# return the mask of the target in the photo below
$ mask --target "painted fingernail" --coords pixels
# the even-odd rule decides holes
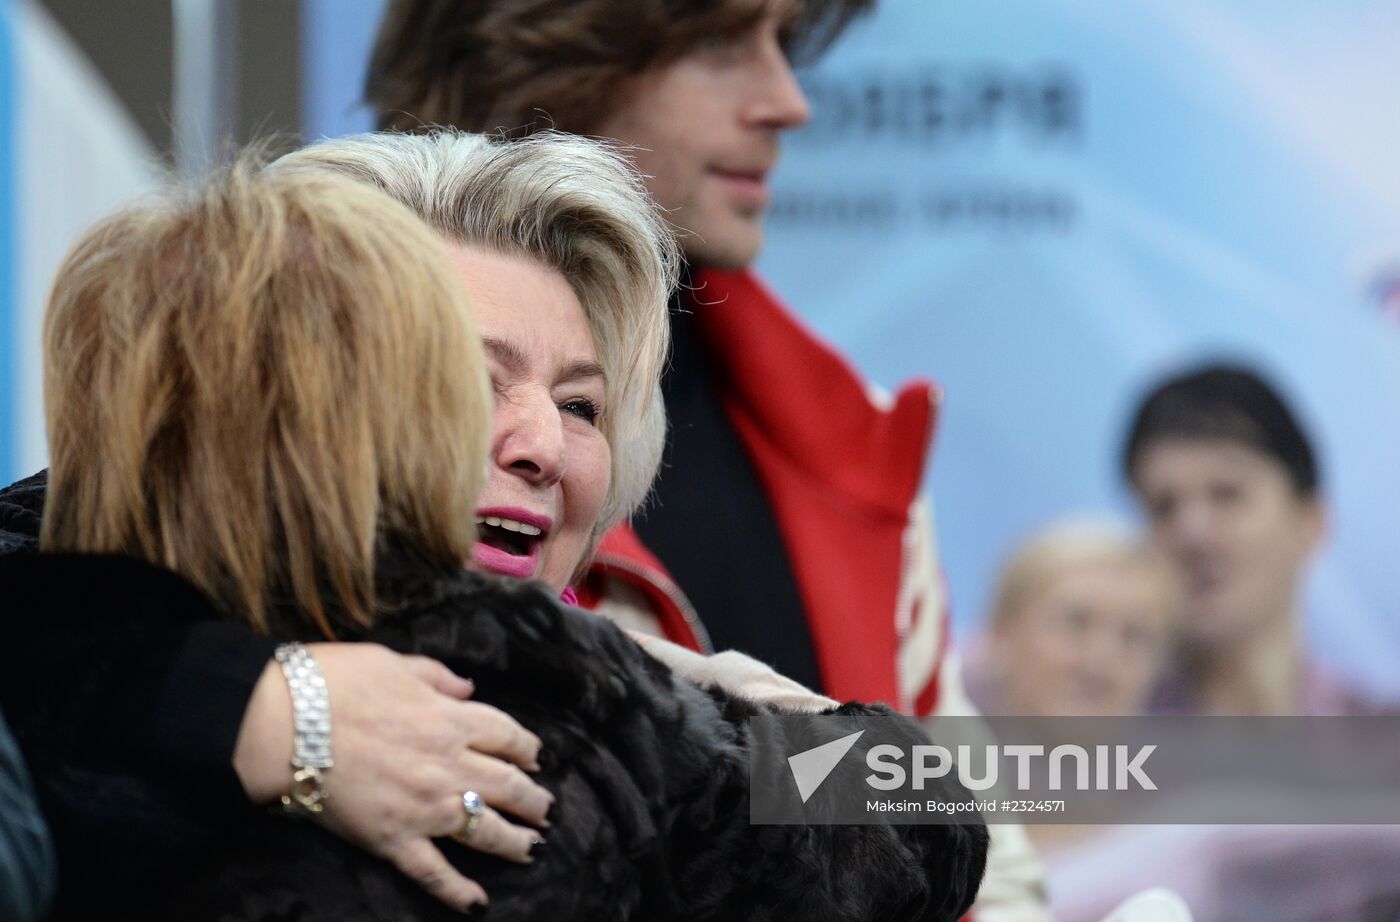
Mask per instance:
[[[466,918],[475,919],[485,918],[488,908],[487,904],[481,903],[476,903],[466,910],[465,914]]]
[[[536,856],[547,847],[547,841],[542,837],[536,836],[532,838],[529,851],[532,858]]]

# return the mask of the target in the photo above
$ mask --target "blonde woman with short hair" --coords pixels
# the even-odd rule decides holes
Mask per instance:
[[[1181,590],[1168,561],[1139,538],[1107,521],[1085,518],[1057,522],[1040,529],[1017,546],[1001,569],[981,651],[974,668],[981,668],[971,684],[979,693],[979,707],[992,714],[1056,717],[1083,716],[1136,716],[1144,713],[1172,649],[1180,623]]]

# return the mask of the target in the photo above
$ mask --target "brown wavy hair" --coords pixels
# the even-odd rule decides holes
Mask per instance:
[[[174,187],[119,212],[87,232],[60,267],[44,320],[44,385],[51,467],[42,541],[45,550],[127,553],[164,566],[190,579],[230,613],[266,630],[271,600],[293,603],[326,636],[373,620],[376,545],[383,534],[403,534],[444,563],[466,560],[476,539],[474,500],[484,481],[492,403],[474,315],[441,240],[402,205],[366,184],[335,175],[288,175],[267,171],[246,159],[197,188]]]
[[[678,58],[704,42],[738,36],[762,19],[772,0],[391,0],[379,29],[368,70],[365,97],[377,112],[380,129],[409,130],[435,124],[477,131],[527,134],[545,128],[588,134],[608,112],[627,79]],[[795,63],[807,62],[821,53],[856,15],[872,7],[875,0],[797,0],[782,32],[783,45]]]

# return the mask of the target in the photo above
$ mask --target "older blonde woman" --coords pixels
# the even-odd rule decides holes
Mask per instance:
[[[665,417],[658,384],[670,337],[665,302],[675,279],[677,257],[668,231],[623,161],[599,145],[561,134],[502,144],[480,136],[442,130],[429,135],[373,134],[327,141],[283,157],[273,168],[278,172],[311,173],[338,172],[372,184],[410,208],[443,238],[483,320],[489,318],[486,347],[496,399],[491,472],[478,514],[483,536],[472,555],[485,569],[517,577],[537,578],[561,592],[586,562],[599,535],[642,505],[657,471],[665,436]],[[570,352],[557,380],[537,380],[543,366],[526,367],[524,351],[539,341],[541,331],[568,327]],[[532,502],[522,494],[552,492],[548,509],[534,509],[556,520],[550,528],[514,530],[511,525],[531,523],[489,514],[494,506]]]

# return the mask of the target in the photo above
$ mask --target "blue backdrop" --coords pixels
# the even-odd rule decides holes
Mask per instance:
[[[1400,54],[1400,7],[1382,2],[1280,4],[1260,2],[1002,0],[998,1],[885,2],[804,79],[817,115],[790,141],[779,176],[763,272],[819,330],[842,345],[869,375],[889,385],[908,375],[932,374],[948,394],[931,477],[959,626],[965,629],[981,614],[998,561],[1016,539],[1046,519],[1090,509],[1131,514],[1117,471],[1119,440],[1138,395],[1161,373],[1206,356],[1251,360],[1276,379],[1301,412],[1321,449],[1333,512],[1331,538],[1307,591],[1312,644],[1326,660],[1375,687],[1400,691],[1400,576],[1391,561],[1400,539],[1400,328],[1382,318],[1372,287],[1400,253]]]
[[[305,136],[309,139],[339,136],[373,129],[371,113],[361,102],[365,71],[377,23],[386,0],[301,0],[302,30],[303,115]]]

